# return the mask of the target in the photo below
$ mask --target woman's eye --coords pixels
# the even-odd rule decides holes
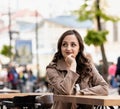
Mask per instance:
[[[71,46],[74,47],[77,45],[74,43],[72,43]]]
[[[68,47],[70,45],[68,43],[63,43],[62,46],[64,47]],[[76,45],[75,43],[71,43],[70,46],[73,47],[77,46]]]
[[[62,44],[63,47],[67,47],[67,44],[65,43]]]

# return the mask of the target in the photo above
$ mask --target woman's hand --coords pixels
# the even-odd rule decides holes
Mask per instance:
[[[77,64],[76,66],[76,61],[72,54],[71,54],[67,56],[65,60],[65,61],[67,64],[69,69],[75,72],[76,72],[76,68]]]

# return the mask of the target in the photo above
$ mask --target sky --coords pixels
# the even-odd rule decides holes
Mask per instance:
[[[25,8],[27,6],[28,2],[29,2],[30,6],[29,4],[30,8],[35,9],[37,8],[39,11],[40,9],[40,12],[45,16],[47,16],[52,15],[50,16],[58,15],[64,12],[65,13],[69,11],[67,10],[72,10],[79,7],[81,3],[82,2],[79,2],[83,0],[36,0],[36,4],[34,1],[35,0],[31,0],[31,1],[30,3],[29,0],[28,1],[26,0],[26,4],[25,2],[24,5],[20,6]],[[22,2],[22,0],[20,4],[24,4]]]
[[[32,10],[36,10],[40,11],[40,13],[45,17],[49,17],[50,15],[50,17],[62,14],[70,14],[68,13],[72,10],[78,9],[83,2],[85,0],[1,0],[2,2],[0,4],[0,12],[8,12],[8,6],[10,7],[12,11],[21,9],[26,8],[28,8]],[[120,5],[120,0],[104,0],[107,1],[107,8],[108,8],[107,12],[114,15],[114,14],[118,14],[120,12],[119,3]]]
[[[120,15],[117,13],[120,13],[120,0],[106,0],[107,2],[107,11],[110,13],[108,14],[116,15]]]
[[[8,10],[8,6],[10,6],[11,10],[12,11],[25,8],[28,8],[32,10],[39,10],[43,16],[47,17],[51,16],[55,16],[63,13],[68,13],[68,11],[76,9],[78,9],[83,2],[82,1],[84,0],[3,0],[3,1],[0,5],[0,11],[2,11],[7,12]]]

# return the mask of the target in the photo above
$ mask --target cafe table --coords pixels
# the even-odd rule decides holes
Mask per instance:
[[[0,89],[0,93],[20,93],[20,90],[8,89],[10,88],[5,87],[2,89]]]
[[[28,104],[26,103],[28,102],[25,102],[25,106],[26,105],[29,105],[31,104],[29,103],[32,102],[33,105],[34,101],[31,101],[27,99],[30,98],[32,97],[33,98],[37,96],[42,96],[40,97],[48,95],[54,95],[51,93],[36,93],[32,92],[34,93],[0,93],[0,100],[1,102],[0,106],[2,109],[3,105],[5,105],[7,103],[7,106],[10,99],[11,102],[11,100],[15,98],[15,97],[20,98],[20,100],[19,98],[20,103],[21,106],[21,102],[24,102],[24,101],[20,101],[22,97],[23,98],[26,98],[23,100],[27,101],[25,100],[28,100],[29,102],[28,103]],[[10,103],[9,103],[10,106],[12,104]],[[24,105],[24,103],[23,105],[22,103],[23,107]],[[4,104],[3,103],[4,101]],[[6,102],[6,101],[7,101],[7,102]]]
[[[0,93],[0,99],[11,99],[17,96],[17,97],[19,96],[23,97],[22,96],[24,97],[25,96],[38,96],[51,95],[53,93],[36,93],[32,92],[34,93]]]
[[[86,95],[55,95],[53,96],[54,102],[57,101],[65,102],[70,103],[71,103],[86,104],[94,106],[94,105],[109,106],[120,106],[120,96],[119,95],[115,95],[101,96]]]

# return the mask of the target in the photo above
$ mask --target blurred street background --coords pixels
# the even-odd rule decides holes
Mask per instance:
[[[109,71],[111,65],[117,65],[117,59],[120,55],[120,17],[120,6],[119,8],[120,1],[118,0],[58,0],[1,0],[0,7],[0,88],[3,89],[3,88],[18,89],[22,92],[48,92],[47,85],[45,79],[46,73],[45,71],[47,66],[51,60],[53,56],[56,51],[58,37],[59,38],[63,32],[69,29],[75,29],[79,31],[84,41],[84,39],[88,32],[88,30],[95,30],[100,31],[105,30],[109,33],[105,35],[105,40],[98,38],[103,41],[101,45],[99,40],[93,39],[93,44],[89,44],[85,42],[85,52],[92,60],[96,66],[96,67],[110,85],[110,94],[118,94],[118,89],[119,83],[111,83],[112,77],[111,72],[115,75],[115,71]],[[96,18],[92,18],[96,12],[90,9],[101,9],[106,15],[102,13],[96,14]],[[84,9],[84,11],[80,11],[80,9],[83,5],[88,7]],[[86,16],[82,17],[85,13],[85,10],[89,12]],[[104,65],[109,65],[105,67],[106,72],[102,69]],[[91,16],[87,15],[91,12]],[[14,74],[12,76],[11,72]],[[98,4],[95,6],[94,4]],[[81,21],[80,16],[82,19]]]

